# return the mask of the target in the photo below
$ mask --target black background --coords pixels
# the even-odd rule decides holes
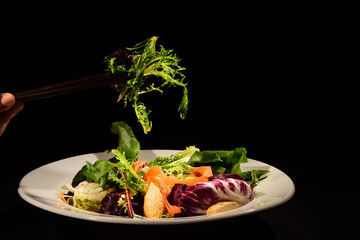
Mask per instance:
[[[170,88],[162,94],[151,93],[141,99],[152,112],[153,130],[145,136],[131,106],[124,108],[121,103],[116,103],[117,93],[109,88],[105,87],[44,100],[26,102],[23,111],[13,119],[0,140],[0,152],[3,188],[0,207],[3,220],[8,222],[1,227],[15,238],[68,239],[86,236],[100,236],[104,233],[120,236],[131,233],[135,236],[150,234],[167,237],[192,234],[201,237],[200,232],[224,234],[228,237],[265,237],[269,239],[322,239],[328,236],[333,237],[345,235],[340,222],[344,220],[337,215],[341,199],[335,198],[347,187],[333,184],[339,182],[339,174],[330,171],[332,167],[327,156],[329,151],[335,152],[337,141],[331,134],[335,128],[328,120],[334,108],[340,111],[329,98],[329,92],[322,83],[322,74],[326,69],[323,62],[327,57],[332,24],[330,20],[326,21],[310,10],[302,11],[291,8],[286,10],[266,9],[239,9],[235,6],[223,6],[215,5],[204,7],[163,7],[156,10],[107,6],[93,11],[66,8],[50,7],[40,11],[30,11],[26,9],[10,8],[12,18],[4,18],[1,49],[3,62],[0,92],[14,92],[104,72],[103,57],[117,50],[129,47],[153,35],[159,36],[158,43],[169,49],[174,49],[182,60],[181,65],[185,67],[189,93],[189,110],[186,120],[180,120],[177,110],[181,97],[181,89]],[[114,225],[89,222],[63,217],[35,208],[21,199],[17,193],[18,183],[26,173],[45,164],[71,156],[110,149],[116,145],[116,137],[109,129],[112,122],[121,120],[130,124],[141,144],[142,149],[181,149],[193,144],[203,150],[214,149],[231,149],[242,146],[246,147],[249,157],[272,165],[287,173],[297,186],[294,197],[284,205],[256,214],[224,221],[171,227]]]

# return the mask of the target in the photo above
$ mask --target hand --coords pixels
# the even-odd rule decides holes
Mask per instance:
[[[12,94],[8,93],[0,93],[0,136],[2,135],[5,130],[6,127],[10,121],[12,117],[13,117],[19,112],[20,112],[23,107],[23,103],[21,102],[15,102],[15,98]]]

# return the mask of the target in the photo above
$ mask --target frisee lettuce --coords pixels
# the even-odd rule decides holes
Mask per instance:
[[[125,81],[119,80],[113,88],[120,92],[118,101],[124,101],[125,107],[129,101],[131,102],[137,117],[143,128],[145,134],[152,130],[152,123],[149,119],[149,115],[151,111],[147,109],[144,103],[140,101],[140,95],[154,91],[162,93],[165,86],[178,86],[183,88],[183,96],[180,104],[178,110],[182,119],[186,117],[188,106],[188,98],[187,83],[184,82],[185,76],[183,72],[186,68],[179,66],[180,58],[170,50],[165,49],[161,44],[158,51],[156,49],[156,44],[158,37],[154,36],[137,44],[132,48],[127,48],[131,53],[129,54],[125,51],[120,50],[110,55],[105,57],[105,62],[108,66],[107,70],[115,80],[123,75],[129,80]],[[159,77],[162,81],[161,85],[156,85],[157,81],[152,82],[148,80],[150,76]]]
[[[78,208],[81,209],[94,212],[100,212],[101,202],[94,201],[87,198],[83,196],[73,196],[72,200],[73,202],[73,206]]]
[[[136,195],[139,191],[140,192],[145,194],[146,190],[145,189],[147,184],[135,171],[132,166],[126,158],[123,152],[122,152],[117,149],[113,149],[112,151],[115,155],[115,158],[119,161],[115,164],[117,165],[117,169],[120,173],[116,175],[111,175],[110,178],[113,182],[114,181],[119,184],[120,187],[124,189],[129,189],[129,190],[132,195]]]
[[[97,160],[94,164],[87,162],[78,172],[72,180],[72,186],[76,186],[81,182],[85,180],[100,184],[100,188],[107,189],[111,186],[117,185],[119,187],[123,189],[128,188],[132,194],[136,194],[138,192],[145,192],[145,183],[132,167],[132,163],[138,159],[137,155],[140,151],[140,144],[133,133],[131,127],[124,122],[114,122],[111,127],[111,131],[119,136],[118,148],[110,150],[115,156],[107,160]]]

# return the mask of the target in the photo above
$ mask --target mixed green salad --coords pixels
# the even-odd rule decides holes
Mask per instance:
[[[240,207],[254,199],[254,189],[268,171],[255,169],[248,171],[242,171],[241,164],[248,162],[246,149],[241,147],[230,150],[219,150],[203,151],[194,146],[190,146],[174,155],[168,156],[159,156],[151,161],[139,160],[140,144],[129,125],[124,122],[114,122],[111,127],[111,131],[118,135],[118,147],[111,150],[112,156],[108,159],[98,160],[94,163],[88,162],[81,168],[73,178],[71,182],[61,187],[59,199],[73,207],[93,212],[119,216],[155,218],[193,216],[223,212]],[[158,37],[154,36],[125,50],[119,50],[105,57],[109,78],[113,80],[112,87],[119,92],[118,101],[123,101],[125,106],[131,102],[138,119],[142,126],[145,134],[151,131],[152,123],[148,117],[150,112],[140,100],[140,95],[154,91],[163,93],[165,86],[181,87],[183,94],[178,110],[182,119],[186,117],[188,106],[188,92],[184,74],[185,68],[179,66],[180,60],[176,54],[160,45],[159,50],[155,49]],[[156,81],[147,80],[151,76],[159,77]]]
[[[241,164],[248,162],[246,149],[241,147],[230,150],[202,151],[193,145],[174,155],[168,156],[159,156],[151,162],[144,161],[138,157],[140,150],[140,144],[129,125],[124,122],[114,122],[111,127],[111,131],[119,136],[118,147],[110,151],[114,154],[110,159],[98,160],[94,163],[87,162],[77,173],[73,178],[71,184],[64,185],[61,189],[59,199],[70,205],[84,210],[113,215],[135,217],[173,217],[190,216],[207,214],[208,209],[220,203],[227,203],[239,207],[254,199],[254,188],[268,171],[255,169],[250,171],[242,171]]]

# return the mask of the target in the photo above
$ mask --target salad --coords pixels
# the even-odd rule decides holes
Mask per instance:
[[[149,162],[137,158],[140,151],[140,144],[134,135],[131,127],[124,122],[114,122],[110,130],[119,136],[118,148],[110,150],[114,155],[111,159],[98,160],[94,163],[87,162],[77,173],[73,178],[71,184],[65,184],[60,190],[59,199],[74,207],[89,211],[111,215],[134,217],[159,218],[193,216],[218,213],[240,207],[254,199],[254,188],[268,171],[264,170],[254,170],[243,172],[240,165],[247,162],[246,149],[242,147],[229,151],[224,150],[218,151],[201,151],[193,145],[174,155],[168,156],[160,156]]]

